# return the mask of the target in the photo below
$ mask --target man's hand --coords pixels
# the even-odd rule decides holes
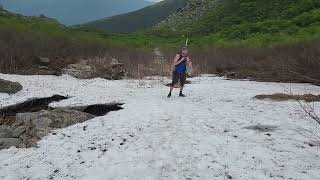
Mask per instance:
[[[192,68],[192,63],[189,57],[186,58],[188,66]]]

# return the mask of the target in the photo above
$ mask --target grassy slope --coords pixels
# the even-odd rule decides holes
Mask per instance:
[[[184,14],[185,18],[181,18],[181,15],[176,15],[169,21],[163,22],[148,32],[152,34],[167,34],[169,38],[183,35],[190,36],[194,44],[218,44],[226,46],[231,45],[241,45],[254,47],[287,42],[314,39],[320,37],[320,1],[316,0],[271,0],[267,1],[263,0],[225,0],[221,1],[211,0],[204,0],[202,6],[206,8],[206,12],[201,16],[196,19],[190,18],[190,14],[194,13],[192,9],[187,9]]]
[[[268,1],[260,0],[225,0],[221,1],[213,0],[203,0],[201,5],[193,6],[189,5],[184,9],[183,13],[179,12],[171,16],[168,21],[163,21],[155,27],[147,30],[131,33],[108,33],[97,30],[82,28],[67,28],[53,21],[43,21],[33,18],[10,17],[0,16],[1,28],[13,28],[21,31],[40,32],[68,39],[72,41],[82,41],[96,43],[111,43],[118,46],[125,47],[141,47],[145,48],[160,47],[175,47],[183,45],[186,37],[190,37],[190,42],[192,46],[208,46],[212,45],[231,46],[259,47],[290,42],[305,41],[312,39],[318,39],[320,36],[320,1],[316,0],[272,0]],[[143,9],[147,11],[140,11],[146,18],[149,13],[154,12],[158,13],[159,7],[163,6],[171,1],[165,1],[156,5]],[[192,18],[193,14],[200,11],[204,13],[195,18]],[[145,19],[140,16],[139,19]]]
[[[170,14],[174,13],[177,9],[184,6],[186,0],[166,0],[151,6],[146,7],[140,10],[108,18],[87,23],[81,26],[88,27],[93,27],[98,29],[110,31],[115,32],[131,32],[139,30],[150,27],[154,25],[167,18]]]

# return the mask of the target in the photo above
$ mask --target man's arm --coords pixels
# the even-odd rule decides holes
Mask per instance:
[[[187,62],[188,66],[192,68],[192,63],[189,57],[187,57]]]
[[[181,55],[177,54],[174,60],[174,63],[172,64],[176,65],[180,64],[183,59],[182,58],[179,62],[180,56]]]

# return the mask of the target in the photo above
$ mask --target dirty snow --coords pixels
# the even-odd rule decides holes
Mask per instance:
[[[56,107],[102,103],[115,101],[125,103],[123,110],[109,113],[105,116],[96,118],[81,124],[77,124],[67,128],[57,130],[39,142],[39,148],[23,149],[12,148],[0,151],[0,179],[9,180],[27,179],[34,180],[52,179],[63,180],[81,179],[86,180],[158,180],[167,179],[172,180],[243,179],[278,179],[309,180],[320,179],[320,147],[307,145],[315,140],[311,133],[319,133],[320,129],[316,123],[304,116],[296,102],[292,101],[283,102],[261,101],[251,98],[258,94],[283,92],[290,87],[295,93],[304,93],[308,92],[319,93],[320,87],[304,84],[288,84],[245,81],[230,81],[220,78],[207,76],[191,79],[192,83],[185,88],[186,99],[177,97],[178,90],[175,91],[172,99],[166,99],[168,88],[164,86],[170,80],[163,78],[157,78],[142,80],[107,81],[102,79],[80,80],[67,76],[58,77],[50,76],[24,76],[0,74],[0,78],[19,82],[25,87],[22,91],[14,95],[0,94],[0,106],[5,106],[24,101],[29,98],[50,96],[54,94],[67,95],[73,97],[50,105]],[[276,127],[271,132],[261,132],[245,128],[258,124]],[[315,103],[316,108],[320,109],[320,103]]]

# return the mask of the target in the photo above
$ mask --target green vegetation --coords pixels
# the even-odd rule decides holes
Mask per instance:
[[[151,27],[155,25],[161,21],[166,19],[169,15],[173,13],[179,8],[184,7],[186,0],[166,0],[159,3],[144,8],[136,11],[120,15],[91,22],[79,26],[87,27],[91,27],[96,28],[101,30],[105,30],[113,32],[131,32]]]
[[[89,27],[66,27],[53,20],[43,18],[25,17],[18,15],[7,15],[0,12],[0,61],[0,71],[5,72],[18,72],[34,70],[29,74],[39,73],[39,71],[32,61],[38,56],[54,59],[48,70],[58,71],[69,64],[76,62],[82,58],[91,58],[97,56],[110,58],[114,57],[129,65],[133,72],[137,72],[139,77],[143,75],[157,75],[158,66],[153,64],[153,48],[157,47],[161,49],[166,59],[171,61],[178,47],[184,45],[185,39],[189,37],[192,55],[197,72],[224,74],[228,72],[237,72],[229,74],[233,78],[243,78],[252,77],[257,80],[266,81],[293,82],[311,82],[297,75],[292,75],[291,71],[315,79],[320,77],[319,71],[320,65],[319,61],[320,17],[320,2],[316,0],[272,0],[268,1],[260,0],[201,0],[188,0],[187,5],[170,16],[167,20],[147,29],[130,33],[114,33],[93,29]],[[144,17],[140,17],[139,21],[143,21]]]
[[[88,43],[93,43],[112,44],[113,46],[143,48],[161,47],[165,48],[178,47],[183,45],[186,37],[190,37],[190,45],[196,47],[216,45],[214,46],[241,47],[261,47],[312,40],[320,38],[320,1],[316,0],[272,0],[268,1],[260,0],[225,0],[221,1],[213,0],[203,0],[201,4],[192,5],[197,1],[188,0],[186,6],[170,16],[168,20],[162,22],[155,26],[150,28],[154,24],[167,17],[171,13],[184,4],[187,0],[167,0],[152,6],[144,8],[138,11],[90,23],[80,28],[69,28],[52,21],[44,20],[40,18],[29,18],[0,16],[1,29],[6,27],[16,29],[20,31],[37,32],[44,32],[49,35],[56,36],[73,41],[80,41]],[[129,33],[113,33],[92,29],[92,27],[101,28],[108,23],[112,26],[120,31],[126,29],[130,31],[141,28],[150,27],[145,30]],[[197,14],[196,18],[193,14]]]
[[[316,0],[271,0],[267,1],[263,0],[225,0],[221,1],[207,0],[202,3],[202,7],[208,7],[205,13],[200,17],[192,19],[189,15],[194,12],[186,10],[185,18],[178,18],[162,23],[148,32],[152,34],[167,34],[169,38],[183,35],[192,37],[192,43],[199,45],[203,44],[208,45],[213,44],[227,46],[251,46],[249,47],[265,46],[282,43],[301,41],[320,38],[320,1]],[[171,23],[173,22],[180,22],[178,23]]]

